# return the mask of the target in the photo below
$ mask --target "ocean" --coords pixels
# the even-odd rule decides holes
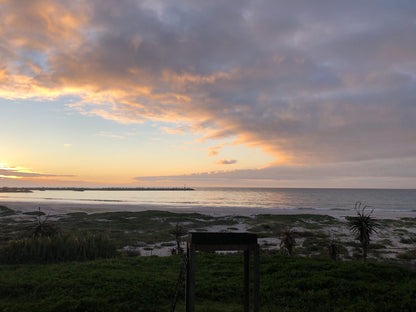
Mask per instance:
[[[34,191],[30,193],[0,193],[0,204],[7,206],[7,202],[18,202],[33,203],[35,207],[47,204],[59,203],[76,205],[101,204],[104,210],[106,206],[135,206],[151,210],[160,208],[174,210],[181,210],[191,208],[203,208],[211,211],[232,209],[234,211],[241,211],[256,208],[266,211],[275,209],[296,210],[305,212],[317,210],[325,214],[325,211],[337,211],[353,212],[355,204],[358,201],[378,211],[391,212],[401,212],[416,213],[416,189],[342,189],[278,188],[197,188],[193,191],[80,191],[58,190]]]

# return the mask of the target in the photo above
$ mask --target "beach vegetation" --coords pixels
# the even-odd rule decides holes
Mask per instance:
[[[280,246],[282,249],[282,246],[289,256],[292,256],[293,252],[293,248],[295,247],[296,243],[296,241],[294,235],[296,234],[289,229],[288,229],[283,232],[283,235],[281,239]]]
[[[126,246],[122,249],[121,254],[122,256],[133,257],[141,256],[141,252],[139,248],[132,246]]]
[[[396,234],[401,235],[409,235],[409,233],[410,233],[408,229],[402,228],[396,228],[392,231]]]
[[[0,263],[7,263],[11,264],[20,263],[48,263],[68,261],[82,261],[91,260],[99,258],[105,258],[114,257],[117,253],[115,246],[107,236],[103,234],[96,234],[84,233],[83,235],[69,234],[59,234],[51,237],[45,236],[37,236],[19,239],[15,239],[8,242],[6,246],[0,249]]]
[[[383,239],[379,241],[379,243],[385,245],[383,246],[389,247],[393,246],[393,244],[392,240],[385,238],[387,239]]]
[[[368,206],[364,205],[363,208],[361,202],[356,202],[355,206],[356,214],[358,214],[354,217],[349,217],[348,222],[349,227],[351,232],[355,235],[357,240],[359,240],[361,246],[362,256],[362,260],[365,261],[367,257],[368,249],[370,245],[370,240],[372,234],[377,232],[377,228],[381,226],[372,216],[373,210],[367,214],[366,210]]]
[[[330,261],[330,234],[335,226],[346,230],[351,217],[345,221],[317,215],[266,215],[247,218],[215,217],[192,213],[175,213],[159,211],[102,213],[76,213],[50,217],[35,211],[28,214],[1,210],[8,214],[1,217],[0,276],[0,311],[162,311],[169,310],[182,260],[180,256],[160,257],[142,257],[155,254],[157,249],[178,246],[172,230],[178,225],[190,230],[206,230],[213,225],[221,225],[225,231],[234,230],[234,222],[256,229],[259,237],[268,237],[262,245],[261,260],[260,306],[262,311],[408,311],[416,305],[416,273],[399,267],[372,262],[350,261]],[[197,252],[196,293],[198,311],[241,311],[243,299],[243,258],[241,254],[225,255]],[[414,222],[410,219],[406,221],[397,220],[403,231],[378,234],[383,240],[372,241],[368,246],[373,259],[409,266],[416,260],[416,252],[412,249],[393,250],[395,254],[389,254],[389,260],[382,260],[383,256],[392,251],[384,249],[403,239],[414,239],[412,232],[406,227]],[[337,259],[362,259],[362,243],[351,238],[336,232]],[[39,220],[53,224],[60,230],[52,235],[31,235],[27,229],[34,227]],[[290,254],[284,244],[286,228],[295,242],[291,248],[292,257],[282,257],[282,252]],[[184,290],[181,288],[177,311],[184,310]],[[279,236],[282,242],[279,250]]]
[[[309,257],[314,256],[325,257],[329,257],[332,259],[348,259],[349,257],[348,249],[340,242],[333,239],[331,240],[328,235],[327,237],[308,237],[303,240],[302,247],[297,250],[297,254],[300,255]]]
[[[297,244],[292,251],[300,256],[323,256],[328,257],[328,247],[331,233],[336,234],[340,250],[338,254],[340,259],[356,259],[358,254],[362,254],[360,242],[350,235],[348,228],[349,217],[336,218],[312,214],[288,215],[261,215],[249,217],[225,216],[211,216],[195,213],[177,213],[162,211],[120,212],[88,213],[82,212],[54,215],[47,215],[37,209],[28,213],[7,209],[0,210],[8,214],[0,217],[0,249],[7,246],[9,241],[31,237],[39,218],[55,226],[58,233],[82,236],[87,233],[107,236],[115,246],[125,254],[124,247],[132,246],[146,256],[151,252],[144,252],[143,247],[155,248],[159,246],[167,249],[157,253],[168,255],[176,242],[170,231],[178,224],[185,226],[187,230],[204,232],[211,231],[213,226],[219,231],[246,231],[257,234],[259,239],[265,238],[269,241],[274,243],[274,247],[264,246],[269,254],[279,252],[279,243],[286,228],[296,229],[296,240]],[[397,263],[407,261],[394,256],[410,247],[411,238],[416,241],[416,237],[411,226],[416,218],[404,218],[396,220],[387,220],[380,229],[376,238],[371,240],[368,251],[372,258],[381,261],[394,258]],[[287,252],[284,246],[281,251]],[[230,223],[237,223],[238,227]]]
[[[404,251],[397,254],[396,256],[398,259],[407,260],[416,260],[416,249],[412,249],[410,250]]]
[[[198,228],[193,230],[196,232],[206,232],[209,230],[202,228]]]
[[[328,251],[329,257],[333,260],[337,260],[339,250],[338,243],[334,240],[336,239],[332,239],[329,244],[328,247]]]
[[[14,210],[11,209],[5,206],[0,205],[0,217],[3,217],[13,215],[15,214]]]
[[[403,237],[400,239],[400,243],[405,244],[413,244],[414,242],[414,240],[410,238],[407,238]]]
[[[303,248],[301,252],[305,255],[318,255],[325,254],[327,253],[328,239],[324,239],[311,237],[308,237],[303,241],[302,246]]]
[[[67,214],[65,218],[61,218],[59,224],[63,231],[69,230],[76,228],[78,232],[105,233],[111,237],[119,248],[128,245],[133,245],[138,241],[143,241],[149,244],[172,240],[172,235],[170,232],[175,224],[186,225],[187,229],[192,230],[217,225],[231,226],[238,223],[238,222],[228,217],[214,217],[196,213],[176,213],[154,210],[156,211],[124,212],[94,213],[95,214],[77,213]]]
[[[169,242],[164,242],[160,244],[162,247],[171,247],[175,246],[175,243]]]
[[[36,311],[40,312],[63,311],[128,312],[132,311],[151,312],[169,311],[174,296],[176,283],[182,260],[180,256],[169,257],[146,257],[101,259],[92,261],[45,264],[0,265],[0,311],[23,312]],[[260,261],[260,311],[320,311],[412,311],[416,305],[416,272],[395,266],[370,262],[332,261],[328,258],[283,257],[278,255],[262,255]],[[244,290],[243,257],[239,255],[228,255],[205,253],[197,253],[196,258],[197,267],[196,278],[196,311],[242,311]],[[179,291],[179,300],[175,311],[184,311],[184,288]]]
[[[28,215],[35,216],[35,220],[25,226],[25,230],[15,237],[2,244],[0,251],[0,263],[47,263],[65,261],[82,261],[115,256],[117,252],[115,246],[106,235],[101,233],[93,234],[87,232],[66,234],[59,231],[55,223],[49,220],[49,215],[45,215],[39,207],[37,211]]]
[[[49,215],[45,216],[45,214],[41,211],[40,206],[36,215],[36,219],[34,223],[29,226],[28,231],[28,236],[36,238],[41,237],[51,237],[55,235],[59,232],[57,226],[53,223],[48,220],[49,219]]]
[[[261,223],[277,223],[281,225],[302,225],[300,224],[308,225],[306,224],[312,225],[315,223],[330,225],[336,225],[340,223],[340,221],[334,217],[326,215],[310,214],[291,214],[285,215],[275,214],[277,215],[269,214],[260,214],[252,218],[247,220],[247,222],[256,224]]]
[[[188,233],[186,229],[181,225],[178,223],[177,223],[174,228],[169,231],[169,233],[175,237],[176,245],[176,253],[179,254],[183,254],[183,249],[181,246],[182,237]]]

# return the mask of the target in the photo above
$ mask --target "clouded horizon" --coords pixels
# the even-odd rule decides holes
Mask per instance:
[[[311,187],[361,187],[416,188],[416,3],[412,1],[274,1],[109,1],[42,1],[2,0],[0,4],[0,116],[2,143],[0,150],[0,185],[157,185]]]

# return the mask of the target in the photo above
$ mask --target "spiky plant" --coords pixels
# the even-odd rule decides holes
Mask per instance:
[[[34,237],[51,237],[57,234],[58,233],[58,229],[56,228],[54,224],[48,221],[49,217],[49,215],[45,216],[47,217],[42,218],[43,212],[42,213],[40,206],[38,209],[36,221],[29,227],[29,236]]]
[[[280,245],[281,248],[284,247],[289,255],[290,256],[292,256],[293,250],[293,248],[296,244],[296,242],[292,231],[290,230],[285,230],[282,237]]]
[[[377,229],[380,225],[372,216],[374,209],[367,214],[365,210],[368,208],[366,205],[362,206],[361,202],[356,202],[355,207],[356,212],[357,216],[349,218],[348,224],[351,232],[356,235],[356,239],[360,241],[361,246],[362,250],[362,257],[363,261],[366,261],[369,246],[372,233],[377,233]]]
[[[180,224],[176,224],[175,228],[174,228],[169,231],[170,233],[171,234],[175,236],[175,240],[177,245],[177,253],[180,254],[182,253],[182,249],[180,246],[181,241],[181,237],[187,234],[187,232],[185,228],[181,225]]]

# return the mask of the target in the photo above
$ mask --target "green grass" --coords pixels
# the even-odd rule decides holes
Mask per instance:
[[[294,226],[302,227],[309,230],[318,230],[323,227],[336,226],[341,226],[344,224],[337,219],[333,217],[325,215],[305,214],[282,215],[260,214],[262,215],[257,215],[253,218],[246,221],[248,224],[253,225],[249,229],[250,231],[258,233],[261,236],[267,236],[273,233],[282,233],[287,228],[296,227]]]
[[[5,206],[1,206],[0,204],[0,217],[8,216],[13,215],[15,214],[14,210],[11,209]]]
[[[99,258],[107,258],[114,257],[117,253],[116,248],[108,237],[102,234],[96,234],[84,233],[83,235],[65,234],[59,234],[51,237],[43,236],[12,240],[4,247],[0,249],[0,263],[12,264],[23,263],[48,263],[66,261],[78,261],[93,260]]]
[[[0,311],[125,311],[169,311],[174,290],[181,263],[180,256],[162,258],[154,257],[120,258],[77,263],[73,262],[43,265],[0,265]],[[372,263],[331,261],[324,259],[272,256],[263,256],[261,258],[261,311],[409,311],[416,306],[416,272],[406,270],[398,267]],[[198,254],[196,270],[196,311],[241,311],[243,294],[243,256],[207,254]],[[183,290],[176,311],[184,311]]]
[[[348,230],[345,221],[329,216],[312,214],[280,215],[263,214],[252,217],[236,217],[226,216],[216,217],[195,213],[176,213],[164,211],[144,211],[140,212],[113,212],[88,214],[84,212],[71,213],[63,215],[47,216],[43,213],[41,220],[47,219],[59,232],[65,234],[69,233],[80,236],[89,233],[93,235],[104,235],[108,237],[118,250],[126,246],[154,247],[154,244],[172,243],[174,238],[169,231],[177,224],[181,224],[187,231],[207,231],[208,226],[221,225],[224,231],[237,231],[237,223],[247,225],[249,232],[256,233],[259,238],[280,237],[285,230],[295,228],[294,233],[297,244],[294,249],[297,255],[311,256],[316,255],[327,255],[327,246],[335,231],[335,240],[340,244],[340,254],[343,259],[355,259],[360,252],[359,243],[350,235],[339,234],[339,231]],[[23,214],[0,205],[0,248],[7,246],[9,241],[29,237],[38,218],[39,210]],[[381,220],[383,227],[381,231],[382,238],[387,240],[397,238],[403,243],[408,243],[408,247],[412,249],[416,239],[416,235],[410,231],[410,227],[416,225],[416,218],[403,218],[399,220]],[[382,250],[384,247],[392,249],[391,243],[380,241],[370,246],[370,257],[382,259],[389,250]],[[411,259],[412,254],[398,256],[398,262],[403,262]]]
[[[127,245],[139,246],[154,248],[172,244],[173,236],[168,232],[177,224],[182,224],[186,229],[203,231],[206,226],[222,225],[227,229],[236,230],[235,223],[247,223],[261,237],[274,237],[286,228],[300,227],[304,229],[296,233],[299,243],[296,247],[295,254],[314,255],[324,254],[325,258],[282,257],[278,254],[261,256],[261,311],[411,311],[416,305],[416,273],[399,267],[373,263],[331,261],[327,257],[327,246],[330,240],[329,234],[322,231],[327,227],[345,226],[344,222],[328,216],[302,214],[298,215],[261,215],[251,218],[213,217],[195,213],[175,213],[160,211],[118,212],[89,214],[77,213],[50,217],[60,232],[58,239],[77,237],[93,238],[104,234],[117,249]],[[182,259],[178,256],[162,258],[154,257],[122,257],[82,262],[66,262],[67,258],[57,259],[64,262],[49,264],[40,264],[43,260],[30,257],[26,260],[32,264],[0,265],[0,311],[165,311],[169,310]],[[233,312],[242,310],[243,290],[243,257],[238,255],[197,254],[196,311],[216,311]],[[37,219],[38,212],[21,214],[0,205],[0,247],[4,248],[25,238]],[[391,222],[404,227],[416,225],[415,219],[403,219],[395,221],[387,220],[384,226]],[[346,245],[358,251],[359,243],[354,241],[340,243],[340,254],[347,254]],[[407,263],[415,257],[414,248],[398,255]],[[72,243],[71,239],[59,244],[51,244],[58,250],[71,252],[68,248]],[[415,239],[411,232],[403,229],[394,233],[405,239]],[[376,251],[392,242],[386,239],[370,246]],[[44,240],[23,246],[39,246],[38,250],[44,252]],[[183,289],[176,311],[184,311]],[[147,247],[145,243],[159,243],[153,247]],[[14,220],[16,214],[23,218]],[[82,246],[92,245],[87,241]],[[360,258],[358,253],[351,258]],[[100,246],[94,250],[103,250]]]

